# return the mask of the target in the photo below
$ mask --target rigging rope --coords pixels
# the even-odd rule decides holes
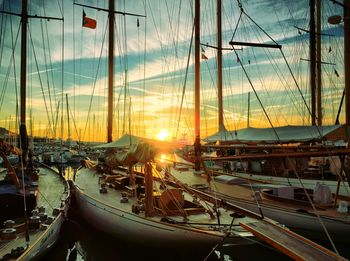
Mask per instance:
[[[86,123],[85,124],[83,135],[84,138],[85,136],[85,134],[87,129],[88,121],[90,117],[92,105],[93,97],[96,87],[97,81],[97,77],[100,67],[103,50],[104,42],[105,42],[105,38],[107,33],[108,26],[106,23],[105,31],[103,36],[101,49],[99,58],[96,72],[93,85],[93,88],[89,104],[89,106]]]
[[[21,27],[21,25],[19,25],[16,36],[15,41],[14,43],[13,40],[12,18],[11,17],[13,16],[10,16],[11,37],[11,41],[12,47],[11,57],[9,63],[5,79],[4,84],[1,91],[0,98],[0,111],[1,111],[6,92],[7,86],[9,80],[11,69],[11,65],[13,62],[14,76],[15,92],[16,100],[16,104],[18,104],[18,94],[16,70],[15,61],[15,49],[19,35]]]
[[[182,110],[183,103],[186,89],[187,78],[188,74],[189,64],[192,50],[192,46],[194,35],[194,30],[195,26],[193,22],[193,24],[191,38],[190,42],[190,46],[188,54],[186,67],[184,83],[183,84],[183,88],[182,92],[181,101],[179,109],[179,113],[177,126],[176,128],[175,137],[178,137],[178,133],[179,129],[180,121]]]
[[[45,108],[48,119],[48,122],[49,128],[52,132],[53,135],[53,132],[51,120],[49,114],[49,112],[47,107],[47,103],[45,95],[41,78],[41,76],[37,59],[35,51],[34,45],[30,28],[28,26],[29,37],[31,44],[34,57],[35,63],[37,70],[38,77],[42,93],[44,101]]]

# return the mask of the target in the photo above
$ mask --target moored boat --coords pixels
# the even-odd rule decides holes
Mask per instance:
[[[324,201],[313,207],[314,201],[310,202],[308,201],[303,189],[294,187],[271,184],[261,183],[231,176],[226,173],[216,173],[208,184],[206,175],[194,175],[192,170],[185,171],[181,171],[171,168],[170,170],[175,177],[181,180],[188,185],[202,191],[216,195],[219,198],[231,203],[249,210],[261,216],[267,217],[280,223],[286,226],[297,233],[317,242],[329,242],[328,234],[336,246],[341,245],[348,244],[349,240],[347,236],[350,231],[350,217],[347,209],[348,201],[344,198],[338,198],[336,204],[328,188],[328,193],[323,193],[325,185],[320,184],[322,188],[316,197]],[[311,200],[315,196],[313,190],[308,190]]]
[[[1,206],[0,243],[0,258],[6,260],[16,259],[17,260],[27,260],[42,257],[54,244],[58,240],[62,225],[66,217],[69,205],[70,195],[67,182],[56,172],[46,167],[36,168],[27,168],[23,171],[19,168],[7,164],[7,171],[1,172],[0,195]],[[13,182],[16,179],[18,183]]]

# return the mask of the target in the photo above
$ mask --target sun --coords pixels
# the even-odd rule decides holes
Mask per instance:
[[[157,139],[162,141],[166,140],[169,135],[169,132],[167,130],[163,129],[162,129],[161,130],[157,135]]]

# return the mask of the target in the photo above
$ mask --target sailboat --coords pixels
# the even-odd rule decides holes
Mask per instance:
[[[21,93],[20,138],[18,148],[10,145],[4,140],[0,140],[0,155],[4,161],[7,170],[1,172],[0,191],[0,221],[0,260],[28,260],[42,257],[57,241],[68,210],[70,195],[67,182],[56,172],[48,168],[43,167],[37,168],[33,160],[32,153],[29,149],[28,144],[28,137],[25,124],[26,120],[26,85],[27,48],[26,44],[27,40],[27,28],[28,18],[32,18],[27,12],[28,0],[22,0],[22,13],[17,15],[21,16],[22,31],[21,52]],[[6,157],[11,154],[19,156],[19,165],[13,166]],[[10,14],[14,14],[10,12],[1,11],[1,13]],[[40,18],[46,18],[44,17],[34,16]]]
[[[219,132],[205,139],[209,143],[203,147],[224,152],[224,155],[212,157],[204,157],[203,160],[209,163],[221,162],[221,172],[216,168],[206,167],[207,171],[213,174],[215,191],[210,189],[205,184],[206,177],[195,175],[189,175],[189,171],[175,172],[177,178],[194,187],[200,188],[232,203],[249,209],[254,212],[278,221],[295,231],[314,240],[330,240],[344,244],[349,244],[347,235],[350,231],[348,208],[349,202],[349,185],[343,168],[344,159],[349,153],[348,148],[321,144],[323,139],[333,140],[345,136],[347,127],[337,125],[331,126],[290,126],[259,129],[250,127],[241,130],[229,131],[223,129],[222,120],[218,127]],[[305,158],[314,157],[339,157],[343,167],[337,170],[332,180],[326,178],[330,173],[319,164],[311,168]],[[282,167],[288,165],[288,169],[284,173]],[[320,141],[319,145],[311,144]],[[307,200],[296,200],[301,197]],[[297,143],[294,147],[291,143]],[[219,141],[220,145],[215,144]]]
[[[258,255],[267,246],[257,238],[269,237],[268,242],[279,242],[273,245],[286,254],[295,258],[300,257],[308,259],[311,255],[326,259],[336,259],[341,258],[332,252],[298,236],[271,220],[262,218],[244,209],[192,188],[177,179],[166,169],[159,171],[155,163],[158,148],[148,142],[141,140],[125,148],[125,142],[128,138],[123,137],[121,141],[105,144],[110,149],[106,151],[103,163],[96,164],[86,161],[71,182],[75,201],[78,211],[87,222],[104,233],[120,238],[128,242],[139,244],[150,247],[157,247],[186,250],[201,249],[200,255],[215,249],[224,242],[230,244],[237,254],[244,258],[245,251],[242,246],[247,246]],[[200,1],[195,1],[196,53],[196,64],[199,65],[199,21]],[[109,38],[113,37],[114,13],[114,0],[109,0]],[[113,52],[109,52],[110,67],[109,71],[113,76]],[[108,141],[111,141],[111,125],[108,127]],[[196,66],[197,84],[199,83],[199,66]],[[313,254],[308,254],[307,247],[313,246]],[[113,81],[110,81],[109,89],[113,87]],[[296,246],[290,252],[290,244]],[[199,134],[195,140],[199,142]],[[199,130],[196,124],[197,134]],[[282,235],[284,239],[280,243]],[[113,45],[108,46],[113,49]]]

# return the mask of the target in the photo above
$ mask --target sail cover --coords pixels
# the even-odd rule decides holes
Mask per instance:
[[[110,149],[106,151],[105,158],[105,163],[110,167],[116,167],[120,165],[128,166],[133,165],[137,163],[145,163],[153,160],[157,152],[154,146],[148,143],[138,143],[131,145],[127,150],[119,150],[116,148]]]
[[[225,143],[233,142],[240,143],[287,143],[308,142],[320,140],[324,139],[328,136],[332,136],[332,140],[339,140],[345,138],[345,130],[342,125],[330,125],[328,126],[287,126],[272,128],[256,128],[250,127],[234,131],[221,131],[204,139],[205,141],[210,143],[219,141]]]
[[[156,140],[127,134],[126,134],[122,136],[122,137],[115,141],[108,143],[95,146],[95,148],[107,148],[105,149],[112,148],[128,148],[133,145],[141,143],[147,143],[153,145],[157,150],[162,151],[161,152],[174,150],[176,148],[176,144],[169,142]]]

